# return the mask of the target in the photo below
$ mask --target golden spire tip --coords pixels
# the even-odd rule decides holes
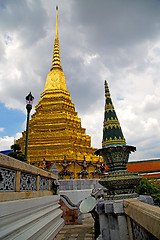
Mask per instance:
[[[58,4],[56,7],[56,38],[58,38]]]

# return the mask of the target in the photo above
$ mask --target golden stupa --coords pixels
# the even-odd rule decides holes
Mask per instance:
[[[85,129],[81,127],[81,121],[76,111],[71,99],[70,94],[67,90],[66,85],[65,76],[61,65],[59,48],[58,29],[58,7],[56,7],[56,31],[53,55],[52,66],[46,80],[45,87],[37,106],[35,108],[35,113],[31,116],[31,120],[29,122],[28,151],[28,159],[29,163],[44,168],[47,166],[51,166],[53,162],[56,164],[61,179],[67,179],[71,178],[75,179],[80,178],[99,178],[98,171],[102,164],[102,159],[93,154],[97,150],[91,147],[91,137],[85,134]],[[25,140],[26,132],[22,132],[22,138],[18,139],[17,142],[21,146],[23,153],[25,148]]]

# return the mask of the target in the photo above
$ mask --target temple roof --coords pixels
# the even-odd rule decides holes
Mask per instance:
[[[120,124],[115,111],[114,107],[112,103],[108,86],[107,81],[105,81],[105,96],[106,100],[105,107],[104,119],[103,136],[102,147],[104,148],[106,147],[120,145],[126,145],[126,142],[123,135]]]

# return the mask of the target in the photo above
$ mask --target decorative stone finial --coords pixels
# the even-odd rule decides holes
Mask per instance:
[[[134,191],[134,187],[138,184],[141,178],[137,173],[132,173],[127,170],[127,165],[130,153],[136,151],[136,147],[126,145],[126,143],[116,114],[112,103],[107,82],[105,80],[105,98],[106,96],[105,111],[104,123],[103,136],[102,149],[98,149],[95,153],[97,155],[102,156],[109,169],[107,174],[102,176],[99,182],[101,185],[107,188],[107,195],[104,197],[109,200],[116,199],[133,198],[139,195]]]
[[[126,141],[125,140],[121,129],[120,124],[117,117],[114,107],[112,103],[108,86],[106,79],[105,82],[105,95],[106,101],[105,106],[104,121],[103,136],[102,147],[104,148],[110,146],[126,145]]]

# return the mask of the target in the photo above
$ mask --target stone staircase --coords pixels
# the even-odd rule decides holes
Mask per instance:
[[[1,202],[0,205],[0,239],[7,240],[13,239],[16,240],[28,240],[26,239],[40,240],[42,239],[49,240],[53,239],[60,230],[64,225],[64,220],[62,217],[62,211],[59,204],[59,195],[53,195],[49,196],[27,199],[17,200],[13,201]]]

